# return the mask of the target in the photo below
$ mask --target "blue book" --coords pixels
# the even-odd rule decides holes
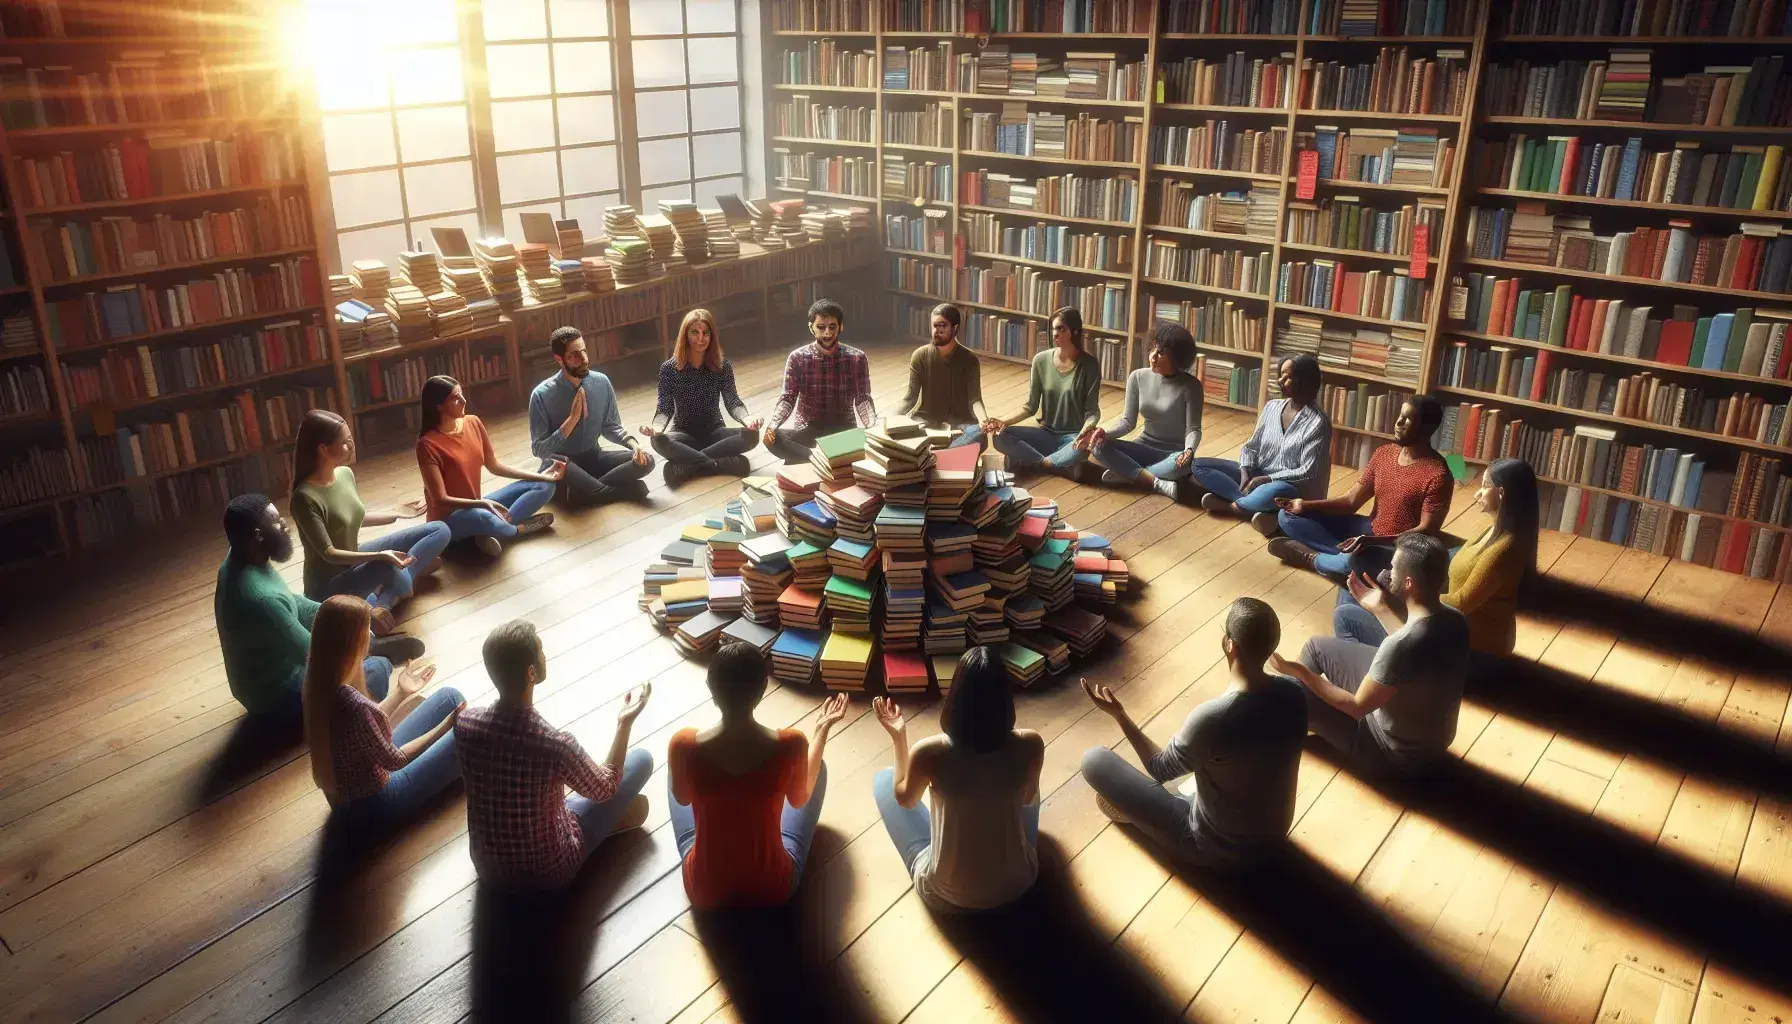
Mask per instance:
[[[1079,537],[1077,544],[1079,551],[1104,551],[1111,548],[1111,541],[1103,536],[1090,534]]]
[[[1315,130],[1314,146],[1319,155],[1317,173],[1320,178],[1336,178],[1334,171],[1337,141],[1337,128],[1318,126]]]
[[[1615,190],[1616,198],[1634,201],[1636,184],[1642,150],[1642,138],[1633,136],[1625,144],[1618,180]]]
[[[771,648],[772,654],[814,661],[823,641],[821,632],[796,628],[784,628]]]
[[[837,524],[837,518],[822,508],[816,501],[812,500],[793,507],[791,513],[800,517],[809,522],[831,529]]]
[[[989,584],[989,579],[980,572],[971,571],[948,575],[944,581],[951,589],[961,592],[979,586],[985,586]]]
[[[1630,515],[1634,503],[1629,501],[1617,501],[1611,528],[1606,539],[1611,543],[1618,544],[1623,544],[1628,535]]]
[[[1103,576],[1099,573],[1073,573],[1073,579],[1075,583],[1099,588],[1103,581]]]
[[[1702,460],[1695,459],[1689,466],[1685,484],[1678,503],[1682,506],[1688,508],[1697,508],[1704,465]]]
[[[1717,370],[1723,369],[1728,342],[1735,317],[1734,313],[1721,313],[1713,316],[1700,366],[1704,369]]]
[[[106,293],[100,300],[108,338],[118,338],[127,337],[133,334],[127,296],[119,293]]]
[[[831,545],[830,550],[836,550],[856,561],[863,561],[873,550],[871,545],[857,542],[843,538],[839,538]]]
[[[1673,480],[1677,470],[1680,453],[1676,448],[1666,448],[1661,451],[1657,469],[1653,498],[1657,501],[1666,503],[1671,501]]]

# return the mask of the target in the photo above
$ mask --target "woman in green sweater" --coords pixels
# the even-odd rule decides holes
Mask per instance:
[[[384,526],[423,515],[425,505],[419,500],[408,502],[391,512],[368,512],[358,493],[350,465],[355,455],[354,439],[343,417],[326,410],[311,410],[304,415],[295,440],[293,490],[289,509],[305,551],[303,571],[304,595],[316,602],[337,594],[364,598],[373,607],[389,609],[413,593],[416,580],[431,570],[452,536],[445,522],[427,522],[390,533],[365,543],[358,540],[362,526]]]
[[[1035,356],[1031,362],[1029,390],[1025,407],[1014,415],[996,420],[993,443],[1015,469],[1043,468],[1061,474],[1069,474],[1089,456],[1089,441],[1099,422],[1100,360],[1084,350],[1084,325],[1079,310],[1066,306],[1056,311],[1050,321],[1054,345]],[[1039,426],[1015,425],[1037,414]]]

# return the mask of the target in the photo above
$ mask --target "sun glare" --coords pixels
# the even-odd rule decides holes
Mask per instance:
[[[315,80],[319,105],[325,112],[384,107],[393,101],[390,82],[403,92],[418,95],[460,97],[459,53],[450,60],[419,60],[414,47],[455,43],[458,37],[454,0],[308,0],[278,24],[280,52],[287,66]]]

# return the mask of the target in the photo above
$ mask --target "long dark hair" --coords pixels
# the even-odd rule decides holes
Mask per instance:
[[[330,445],[347,429],[347,424],[343,417],[331,411],[323,409],[313,409],[306,412],[302,418],[295,440],[293,481],[294,485],[306,481],[316,470],[319,463],[319,447]]]
[[[1524,570],[1521,589],[1529,585],[1535,575],[1540,521],[1538,486],[1534,470],[1528,462],[1514,458],[1502,458],[1492,463],[1487,470],[1488,482],[1504,490],[1501,506],[1487,534],[1487,539],[1491,541],[1503,536],[1511,538],[1510,542],[1523,560]]]
[[[460,384],[455,378],[445,375],[437,375],[427,379],[422,389],[420,399],[420,421],[419,438],[438,428],[440,424],[440,407]]]
[[[1084,323],[1080,311],[1074,306],[1063,306],[1051,313],[1051,319],[1062,322],[1071,335],[1073,345],[1079,353],[1086,351],[1084,339]]]
[[[1007,674],[989,646],[977,646],[968,650],[961,656],[942,708],[940,718],[942,730],[955,744],[961,744],[976,753],[992,752],[1001,748],[1014,729],[1016,714]]]

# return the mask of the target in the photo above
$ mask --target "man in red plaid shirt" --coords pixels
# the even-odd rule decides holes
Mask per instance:
[[[832,300],[819,299],[807,311],[813,342],[792,352],[787,359],[782,391],[761,438],[768,449],[788,464],[807,461],[816,438],[840,431],[872,425],[876,417],[871,397],[868,357],[861,351],[839,342],[844,323],[844,310]],[[795,410],[796,416],[792,430],[781,429]]]
[[[514,888],[554,888],[569,882],[595,847],[611,832],[641,826],[647,815],[647,798],[640,793],[652,772],[652,756],[644,750],[628,748],[630,729],[651,694],[648,683],[626,694],[608,756],[603,764],[595,763],[571,734],[553,727],[533,707],[534,686],[546,677],[546,657],[534,625],[517,619],[493,630],[483,645],[484,664],[499,694],[493,706],[463,710],[453,732],[465,786],[472,858],[481,881]],[[566,796],[568,786],[580,795]]]

